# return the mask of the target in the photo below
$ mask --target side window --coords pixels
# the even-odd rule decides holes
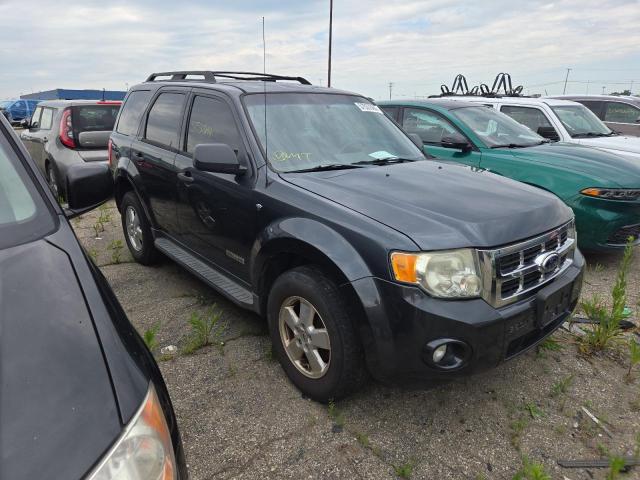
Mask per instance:
[[[208,97],[196,96],[194,100],[189,121],[187,134],[186,151],[192,155],[196,145],[200,144],[215,143],[224,143],[229,145],[236,153],[243,149],[241,136],[238,130],[230,107],[223,101]]]
[[[151,96],[151,92],[147,90],[137,90],[130,93],[122,109],[116,129],[117,132],[128,136],[135,136],[137,133],[141,118],[144,113],[149,100]]]
[[[42,112],[42,107],[37,107],[32,116],[30,122],[30,128],[39,128],[40,120],[40,116]]]
[[[604,117],[603,112],[604,102],[598,101],[582,100],[578,100],[579,103],[581,103],[594,113],[598,118],[603,119]]]
[[[631,105],[619,102],[607,102],[606,107],[604,120],[608,122],[623,123],[637,123],[640,119],[640,109],[637,108]]]
[[[381,110],[391,118],[396,121],[398,120],[398,113],[399,109],[398,107],[380,106]]]
[[[404,108],[402,126],[407,133],[415,133],[421,138],[423,142],[433,144],[441,144],[443,137],[449,136],[460,137],[461,135],[453,125],[445,119],[430,111],[421,109]]]
[[[545,114],[538,108],[507,105],[501,106],[501,112],[509,116],[513,119],[531,129],[532,131],[537,132],[540,127],[552,127],[552,126]]]
[[[183,107],[185,102],[185,95],[180,93],[167,93],[159,94],[149,112],[145,132],[145,139],[158,144],[170,147],[177,148],[179,143],[179,133],[182,116]]]
[[[22,112],[26,112],[27,109],[25,100],[24,102],[23,100],[16,102],[15,107],[17,111]]]
[[[54,110],[49,108],[43,108],[42,110],[42,114],[40,120],[40,124],[39,128],[44,129],[42,130],[47,130],[51,129],[52,125],[53,116]]]

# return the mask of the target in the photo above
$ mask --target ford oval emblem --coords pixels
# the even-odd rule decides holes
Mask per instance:
[[[553,272],[559,268],[560,264],[560,257],[557,253],[553,252],[547,252],[549,253],[544,253],[535,258],[535,262],[543,273],[548,274]]]

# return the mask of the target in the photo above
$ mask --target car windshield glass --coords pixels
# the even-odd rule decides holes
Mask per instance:
[[[452,113],[468,126],[484,143],[488,147],[494,148],[505,147],[524,147],[536,145],[543,143],[545,139],[532,131],[527,127],[517,122],[508,116],[497,111],[490,107],[482,106],[455,108]]]
[[[103,131],[112,131],[120,108],[120,104],[114,104],[112,105],[92,105],[75,107],[76,111],[77,124],[76,128],[78,132]]]
[[[286,172],[323,168],[327,166],[336,169],[343,165],[387,164],[390,159],[419,160],[426,158],[420,150],[376,105],[361,97],[338,94],[302,93],[284,93],[280,94],[267,94],[266,115],[265,119],[265,94],[247,95],[244,100],[250,118],[260,142],[267,152],[269,164],[277,171]]]
[[[10,148],[0,129],[0,249],[34,239],[47,233],[54,225],[51,215],[35,188],[25,170],[15,156],[14,152]]]
[[[556,114],[572,137],[579,136],[585,136],[591,134],[595,136],[600,136],[609,135],[613,132],[600,120],[596,116],[593,112],[583,105],[565,105],[561,106],[553,106],[552,109]]]

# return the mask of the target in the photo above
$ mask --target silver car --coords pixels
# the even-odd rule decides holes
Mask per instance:
[[[57,198],[63,201],[66,197],[66,174],[70,165],[87,162],[108,162],[108,141],[122,102],[87,100],[53,100],[39,103],[31,118],[21,124],[26,128],[21,134],[22,141],[40,170],[44,173],[51,188]]]
[[[568,95],[554,98],[558,98],[575,101],[583,104],[596,114],[607,126],[613,130],[626,135],[640,136],[640,97],[636,96],[591,95]]]

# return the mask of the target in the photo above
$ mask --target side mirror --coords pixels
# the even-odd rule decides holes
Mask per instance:
[[[28,129],[30,124],[30,122],[28,118],[25,118],[21,120],[19,125],[23,128],[26,129]]]
[[[91,210],[97,207],[112,197],[114,188],[113,179],[110,169],[106,164],[94,164],[86,163],[84,164],[77,164],[70,166],[67,172],[67,185],[66,189],[68,202],[68,207],[65,212],[68,218],[72,218]]]
[[[460,150],[463,152],[467,152],[472,150],[472,146],[467,139],[461,136],[444,136],[441,140],[441,146],[445,148],[455,149]]]
[[[550,126],[540,126],[537,130],[538,135],[542,136],[544,138],[548,139],[552,141],[557,141],[560,139],[559,136],[554,127]]]
[[[408,135],[412,142],[421,150],[424,148],[424,143],[419,135],[415,133],[409,133]]]
[[[197,170],[219,173],[224,173],[240,175],[246,172],[246,167],[240,164],[237,155],[229,145],[220,143],[213,143],[211,144],[202,144],[196,145],[193,156],[193,165]]]

